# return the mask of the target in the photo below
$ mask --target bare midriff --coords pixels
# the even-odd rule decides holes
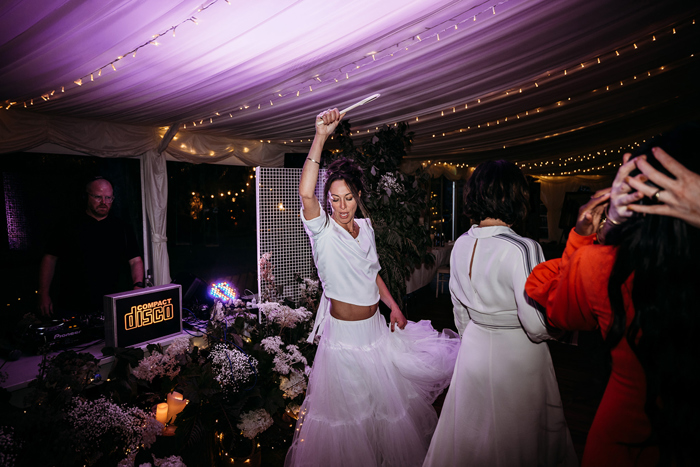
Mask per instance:
[[[333,299],[330,299],[331,303],[331,307],[330,312],[331,316],[339,320],[352,321],[364,320],[372,317],[377,310],[378,304],[369,305],[369,306],[356,305],[347,303]]]

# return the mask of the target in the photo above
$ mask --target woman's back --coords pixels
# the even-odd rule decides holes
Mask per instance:
[[[546,344],[538,342],[548,337],[543,318],[524,293],[524,283],[531,269],[543,259],[541,249],[536,242],[519,236],[506,226],[474,227],[458,239],[452,251],[450,285],[456,322],[462,341],[456,367],[424,467],[471,465],[475,466],[578,465],[565,421],[551,359]]]
[[[459,332],[463,333],[467,323],[470,319],[479,325],[496,329],[524,329],[533,341],[540,341],[548,337],[543,317],[534,306],[534,302],[524,294],[524,284],[532,268],[544,260],[541,248],[538,243],[530,239],[521,237],[508,227],[504,226],[473,227],[458,239],[452,251],[450,288],[455,306],[455,318]]]

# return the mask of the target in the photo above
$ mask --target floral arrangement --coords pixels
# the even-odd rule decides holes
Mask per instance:
[[[275,277],[272,272],[274,268],[271,261],[272,254],[268,252],[261,255],[259,262],[259,269],[262,282],[260,285],[260,294],[261,302],[265,302],[273,300],[277,297],[277,288],[275,282]]]
[[[40,465],[71,466],[77,465],[133,467],[230,465],[236,458],[251,460],[262,444],[284,452],[293,436],[293,421],[303,400],[316,347],[305,341],[314,323],[312,318],[320,297],[318,281],[301,279],[302,300],[297,306],[269,301],[259,304],[257,311],[239,300],[217,301],[211,306],[201,306],[195,316],[209,315],[209,319],[195,322],[195,326],[202,334],[198,337],[178,337],[165,348],[159,345],[148,345],[145,351],[138,348],[103,348],[103,354],[115,357],[109,375],[101,377],[98,362],[92,355],[67,351],[43,360],[38,378],[30,384],[31,392],[22,409],[8,403],[9,398],[0,399],[0,465],[17,467]],[[156,409],[174,390],[183,395],[186,403],[181,411],[171,418],[167,427],[156,420]]]
[[[299,283],[300,295],[300,305],[304,306],[307,309],[315,312],[322,294],[322,289],[319,282],[321,281],[307,278],[303,278],[299,275],[295,275],[295,279]]]
[[[152,415],[137,407],[124,407],[116,404],[102,396],[95,400],[87,400],[79,397],[74,399],[72,406],[67,412],[66,419],[71,430],[74,447],[82,456],[89,465],[93,465],[103,456],[115,453],[127,458],[134,457],[140,447],[149,448],[156,440],[156,436],[163,431],[163,425],[155,420]]]

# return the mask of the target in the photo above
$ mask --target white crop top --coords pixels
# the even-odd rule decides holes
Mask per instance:
[[[302,206],[301,216],[305,229],[310,238],[314,260],[323,286],[324,294],[329,298],[356,305],[367,306],[376,304],[380,298],[379,291],[376,281],[380,267],[377,254],[374,233],[370,221],[366,219],[355,219],[360,229],[357,239],[355,239],[332,219],[328,217],[322,207],[319,217],[309,220],[305,219]]]

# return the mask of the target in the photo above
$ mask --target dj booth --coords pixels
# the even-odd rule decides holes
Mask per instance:
[[[191,337],[192,333],[183,332],[182,319],[182,287],[178,284],[170,284],[108,295],[104,297],[103,316],[84,316],[71,319],[55,320],[34,326],[30,329],[31,337],[37,345],[48,347],[50,357],[66,350],[91,353],[99,361],[101,373],[106,378],[114,358],[102,356],[103,347],[134,347],[145,348],[149,344],[169,345],[174,339],[183,335]],[[3,369],[9,376],[2,386],[12,393],[12,404],[22,405],[23,391],[37,376],[43,355],[33,354],[23,354],[17,360],[6,362]]]

